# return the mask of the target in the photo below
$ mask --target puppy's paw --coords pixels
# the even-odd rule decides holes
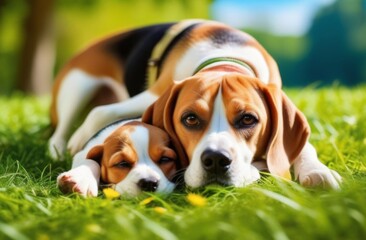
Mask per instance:
[[[90,171],[90,170],[83,168],[76,168],[64,173],[60,174],[57,179],[57,183],[60,190],[65,194],[73,193],[77,193],[85,197],[89,196],[93,196],[93,197],[97,196],[98,192],[98,182]]]
[[[340,188],[340,184],[342,180],[341,176],[335,171],[328,168],[324,166],[324,167],[312,170],[306,173],[300,173],[299,176],[300,185],[313,187],[318,186],[325,188],[338,189]]]

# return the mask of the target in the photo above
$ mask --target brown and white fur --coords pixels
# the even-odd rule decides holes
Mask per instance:
[[[72,169],[59,175],[57,179],[58,185],[63,193],[69,193],[76,192],[83,196],[97,196],[100,179],[105,184],[111,187],[124,196],[136,196],[143,191],[163,193],[169,193],[174,190],[175,185],[168,180],[176,171],[176,163],[177,157],[175,151],[169,146],[171,145],[169,137],[164,131],[156,127],[136,121],[127,120],[125,121],[119,121],[104,128],[91,138],[83,149],[76,154],[73,158],[73,162]]]
[[[109,89],[117,102],[93,109],[68,142],[68,149],[74,154],[95,131],[104,125],[121,117],[126,117],[144,112],[149,104],[153,104],[144,115],[143,120],[166,130],[172,138],[177,149],[183,166],[187,167],[184,178],[188,186],[197,187],[212,183],[239,186],[244,186],[260,179],[259,170],[266,169],[275,175],[290,178],[289,171],[292,165],[296,178],[304,185],[323,185],[338,189],[341,178],[335,171],[331,170],[319,161],[315,150],[308,141],[310,129],[305,117],[292,103],[281,89],[281,78],[275,61],[255,39],[247,34],[220,23],[209,21],[201,21],[182,34],[160,61],[158,78],[143,91],[126,100],[128,96],[126,88],[127,83],[124,72],[130,69],[124,63],[129,60],[122,57],[118,58],[105,46],[116,41],[114,37],[106,39],[89,48],[70,62],[56,82],[53,106],[53,118],[57,126],[56,130],[50,141],[50,150],[54,155],[63,151],[68,132],[76,112],[80,111],[97,90],[103,87]],[[220,57],[225,59],[198,68],[201,64]],[[147,67],[147,63],[142,61],[132,67]],[[135,42],[148,37],[147,33],[136,37]],[[67,97],[70,92],[76,93],[72,99]],[[75,80],[79,82],[78,86],[74,86]],[[118,44],[124,44],[123,38]]]

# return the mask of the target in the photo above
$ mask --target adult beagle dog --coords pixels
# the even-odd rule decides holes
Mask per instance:
[[[167,131],[173,141],[182,164],[186,169],[184,177],[187,186],[198,187],[213,183],[238,186],[244,186],[260,179],[259,170],[266,170],[275,175],[287,178],[291,177],[289,170],[293,165],[295,178],[303,185],[322,185],[338,188],[341,177],[319,161],[315,150],[308,141],[310,129],[305,117],[286,96],[281,89],[281,78],[276,62],[254,38],[243,32],[217,22],[200,20],[190,20],[181,22],[151,26],[133,30],[107,38],[93,45],[71,60],[58,77],[55,85],[52,112],[52,121],[57,128],[50,141],[50,150],[53,155],[64,151],[67,134],[76,115],[95,94],[106,103],[114,103],[93,109],[68,142],[68,149],[73,153],[77,152],[89,137],[102,126],[119,118],[142,114],[147,109],[143,117],[143,121],[157,126]],[[99,89],[111,91],[107,98],[100,98]]]
[[[176,163],[177,157],[175,152],[170,146],[170,138],[164,131],[158,128],[138,121],[125,120],[115,122],[102,129],[89,140],[84,148],[73,157],[73,162],[72,169],[59,175],[57,179],[58,186],[63,193],[69,193],[76,192],[83,196],[97,196],[98,192],[99,181],[101,180],[104,185],[108,185],[124,196],[136,196],[143,191],[165,193],[170,193],[176,185],[168,180],[176,171]]]

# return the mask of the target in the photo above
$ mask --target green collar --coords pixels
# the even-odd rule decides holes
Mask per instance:
[[[214,58],[211,58],[205,61],[198,66],[194,72],[194,74],[195,74],[200,71],[207,66],[213,63],[225,61],[226,62],[232,62],[240,65],[244,67],[254,74],[255,75],[254,71],[253,70],[248,64],[241,60],[229,57],[218,57]]]

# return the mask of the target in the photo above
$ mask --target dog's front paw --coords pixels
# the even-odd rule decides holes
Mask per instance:
[[[114,118],[110,119],[109,115],[103,110],[106,108],[100,107],[95,107],[88,115],[82,124],[74,133],[71,137],[68,143],[67,147],[71,154],[73,155],[80,151],[87,141],[99,130],[104,126],[110,122],[113,122]]]
[[[67,148],[71,154],[71,155],[75,155],[76,153],[82,149],[86,141],[85,140],[85,139],[89,139],[85,135],[82,129],[83,128],[79,128],[71,137],[69,141],[68,140]]]
[[[342,179],[340,175],[337,172],[326,167],[318,169],[315,169],[310,171],[306,173],[299,174],[299,180],[301,185],[306,186],[314,187],[319,186],[325,188],[339,189]]]
[[[85,197],[89,196],[93,196],[93,197],[97,196],[98,192],[98,182],[90,171],[90,170],[83,168],[76,168],[64,173],[60,174],[57,179],[57,183],[60,190],[65,194],[73,193],[77,193]]]
[[[66,145],[64,140],[53,137],[50,138],[48,145],[49,155],[55,160],[63,160],[64,155],[65,151],[65,145]]]

